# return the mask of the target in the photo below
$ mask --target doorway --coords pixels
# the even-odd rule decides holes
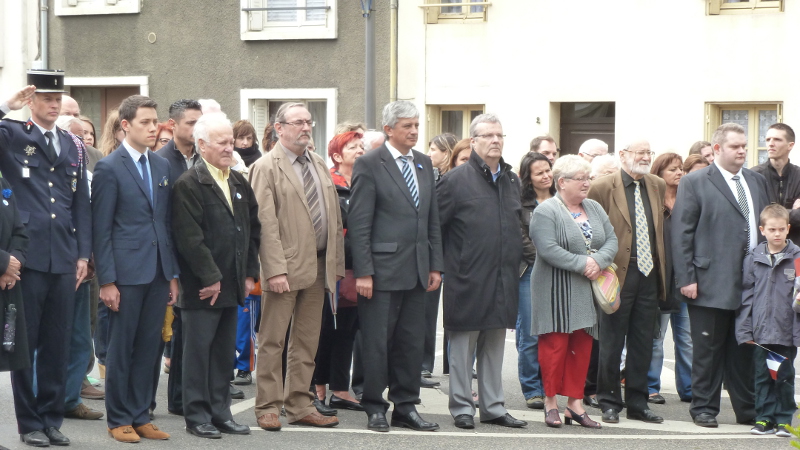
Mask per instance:
[[[560,119],[560,155],[577,154],[581,144],[591,138],[600,139],[609,145],[609,153],[614,153],[615,143],[615,102],[562,102],[561,106]]]

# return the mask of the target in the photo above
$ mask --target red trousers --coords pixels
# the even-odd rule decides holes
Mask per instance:
[[[538,347],[538,355],[542,380],[546,396],[551,397],[561,395],[573,398],[583,398],[584,392],[584,386],[590,360],[593,338],[582,329],[567,333],[549,333],[539,336]]]

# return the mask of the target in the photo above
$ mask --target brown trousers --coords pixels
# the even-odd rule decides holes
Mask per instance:
[[[265,291],[262,297],[262,312],[258,337],[258,348],[256,372],[257,392],[255,402],[255,414],[257,418],[268,413],[279,415],[281,407],[285,406],[288,422],[295,422],[317,410],[313,405],[313,396],[309,390],[315,368],[315,357],[319,341],[323,304],[325,297],[325,256],[317,259],[318,275],[313,285],[305,289],[280,293]],[[282,353],[285,343],[286,331],[291,321],[291,328],[288,346],[286,379],[284,384],[282,376]]]

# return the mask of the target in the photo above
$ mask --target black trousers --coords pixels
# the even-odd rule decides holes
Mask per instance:
[[[163,319],[169,299],[169,281],[164,278],[159,264],[156,277],[150,284],[140,285],[119,285],[120,303],[118,312],[109,311],[109,338],[107,358],[106,397],[107,422],[110,429],[126,425],[139,426],[150,423],[149,412],[153,396],[153,368],[160,361],[161,355],[159,348]]]
[[[373,296],[370,300],[359,296],[358,308],[362,339],[365,375],[363,396],[361,401],[367,415],[387,412],[389,405],[383,398],[383,393],[388,385],[389,390],[388,397],[394,404],[394,413],[404,415],[416,411],[414,403],[419,397],[420,383],[420,371],[424,338],[425,300],[425,290],[419,283],[415,288],[405,291],[373,291]]]
[[[436,328],[438,317],[439,305],[439,301],[441,294],[442,287],[440,286],[437,290],[425,293],[426,300],[425,307],[425,336],[423,350],[423,359],[421,369],[433,372],[435,359],[436,343]]]
[[[353,353],[353,344],[358,325],[358,312],[357,307],[345,307],[337,309],[336,322],[336,327],[334,327],[334,317],[330,306],[330,302],[326,300],[323,307],[322,323],[319,343],[315,360],[316,364],[312,384],[317,385],[329,385],[331,391],[348,391],[350,386],[350,371]]]
[[[652,357],[652,348],[658,314],[658,278],[655,266],[648,276],[643,275],[632,260],[620,297],[621,307],[614,313],[609,315],[598,311],[600,328],[597,388],[597,399],[602,410],[612,409],[618,412],[623,409],[620,374],[621,352],[627,341],[625,401],[628,411],[636,412],[648,409],[648,386],[647,375]]]
[[[210,422],[220,423],[232,420],[230,409],[231,400],[229,384],[232,370],[231,356],[235,354],[238,307],[183,309],[183,387],[184,415],[187,426],[194,426]]]
[[[173,306],[174,319],[172,325],[172,338],[169,344],[171,347],[170,371],[168,381],[168,410],[177,413],[183,413],[182,383],[183,371],[183,343],[182,320],[181,308]]]
[[[735,336],[735,311],[704,307],[689,303],[688,307],[693,345],[692,374],[692,400],[689,412],[693,418],[702,413],[707,413],[717,417],[720,410],[720,396],[723,380],[728,391],[737,422],[744,423],[756,417],[755,407],[753,345],[738,345]]]
[[[161,357],[159,357],[154,367],[153,378],[153,386],[151,402],[150,407],[151,410],[155,410],[157,406],[156,398],[157,394],[157,390],[160,378],[161,370]],[[163,336],[159,343],[159,355],[163,356],[167,347],[167,343],[163,342]]]
[[[363,352],[360,325],[354,336],[353,355],[353,362],[351,382],[352,390],[357,397],[361,396],[363,394],[364,384],[364,371]]]
[[[63,274],[53,274],[24,268],[20,282],[24,303],[26,330],[17,330],[17,333],[27,332],[29,357],[31,362],[35,362],[37,385],[37,392],[35,396],[33,384],[34,374],[33,367],[11,372],[12,389],[19,433],[24,434],[49,427],[60,428],[63,421],[65,398],[65,388],[75,300],[75,273]]]

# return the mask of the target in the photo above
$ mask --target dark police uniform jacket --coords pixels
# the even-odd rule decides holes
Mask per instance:
[[[60,143],[61,151],[55,162],[51,164],[44,150],[47,146],[45,137],[32,121],[24,122],[7,119],[0,121],[0,170],[14,190],[21,219],[31,239],[25,268],[43,272],[63,274],[75,272],[78,259],[91,257],[91,214],[89,188],[86,176],[86,157],[83,149],[79,150],[69,132],[56,127],[57,137]]]

